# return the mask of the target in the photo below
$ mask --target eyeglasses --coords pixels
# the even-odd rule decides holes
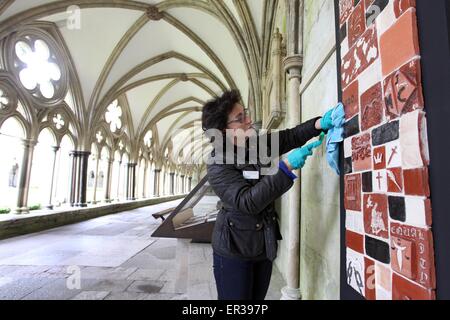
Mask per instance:
[[[226,124],[237,123],[241,123],[241,124],[245,123],[246,118],[249,117],[249,109],[244,109],[243,113],[239,114],[239,116],[235,119],[231,121],[230,121]]]

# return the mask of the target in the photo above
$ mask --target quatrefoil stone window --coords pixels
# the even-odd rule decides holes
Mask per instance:
[[[100,145],[104,139],[104,138],[101,131],[99,131],[96,135],[96,136],[97,141]]]
[[[118,105],[118,101],[116,100],[108,106],[107,111],[105,115],[105,119],[106,121],[110,126],[111,132],[115,133],[116,131],[121,129],[122,127],[122,123],[121,119],[122,113],[122,108]]]
[[[9,104],[9,98],[7,97],[5,92],[1,89],[0,90],[0,110],[4,110],[4,109],[8,108]]]
[[[55,125],[56,129],[60,130],[61,129],[64,127],[65,123],[64,118],[59,114],[58,114],[53,117],[53,122]]]
[[[19,77],[22,84],[27,90],[33,91],[38,88],[42,96],[47,99],[53,98],[55,94],[55,85],[61,78],[61,71],[59,67],[56,63],[50,61],[51,53],[48,45],[42,40],[36,40],[34,43],[34,51],[29,44],[23,41],[17,42],[15,46],[15,52],[18,58],[24,65],[19,74]]]

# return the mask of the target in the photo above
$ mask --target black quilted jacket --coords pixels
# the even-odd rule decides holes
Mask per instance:
[[[221,164],[217,161],[207,166],[208,180],[213,189],[222,202],[222,206],[215,224],[212,239],[212,244],[214,252],[222,256],[247,260],[259,260],[268,259],[272,261],[276,258],[278,245],[276,241],[282,239],[279,228],[278,217],[274,207],[274,201],[290,189],[293,184],[292,179],[279,169],[275,175],[260,176],[257,180],[244,179],[243,171],[260,171],[262,167],[259,160],[257,164]],[[280,146],[279,154],[282,155],[294,149],[302,146],[311,139],[319,135],[323,131],[315,129],[316,118],[302,124],[292,129],[283,130],[279,132]],[[270,149],[270,138],[268,138],[269,145]]]

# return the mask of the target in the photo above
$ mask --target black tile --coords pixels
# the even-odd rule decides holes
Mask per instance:
[[[344,170],[345,174],[351,174],[353,172],[352,165],[352,157],[348,157],[350,158],[345,158],[344,165]]]
[[[366,172],[362,174],[362,184],[363,192],[369,193],[373,191],[372,178],[372,172]]]
[[[389,0],[375,0],[372,5],[367,8],[366,13],[366,23],[367,27],[369,27],[373,24],[376,19],[382,12],[385,9],[389,2]]]
[[[399,137],[399,121],[393,121],[381,126],[377,128],[372,131],[372,141],[374,146],[379,146],[398,139]]]
[[[376,260],[385,264],[389,264],[390,262],[390,248],[389,244],[383,241],[378,240],[368,236],[365,236],[365,246],[366,254]]]
[[[340,38],[341,44],[347,37],[347,22],[346,22],[341,26],[340,31]]]
[[[406,215],[405,198],[403,197],[398,197],[390,196],[388,197],[389,207],[389,211],[390,217],[394,220],[400,221],[401,222],[405,222],[406,220]]]
[[[359,115],[357,115],[347,122],[345,123],[344,128],[344,134],[345,138],[347,138],[355,135],[359,133],[360,132],[359,125]]]

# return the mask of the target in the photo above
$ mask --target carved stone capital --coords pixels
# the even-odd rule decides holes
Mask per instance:
[[[284,69],[289,75],[289,79],[295,78],[296,77],[301,78],[301,73],[303,65],[303,56],[298,54],[294,55],[293,55],[286,57],[283,61],[283,65]]]

